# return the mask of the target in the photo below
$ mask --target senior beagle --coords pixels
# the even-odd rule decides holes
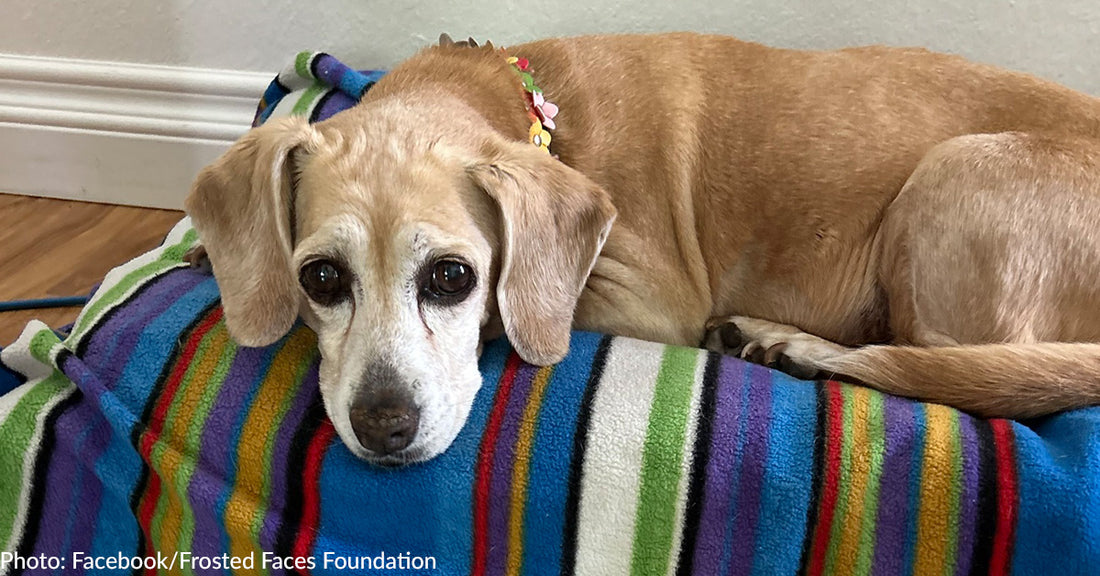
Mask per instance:
[[[1100,100],[1041,79],[923,50],[868,47],[819,52],[778,49],[720,36],[678,33],[553,39],[502,49],[444,39],[389,71],[356,107],[316,124],[290,117],[253,129],[199,176],[186,203],[220,286],[228,331],[241,345],[258,346],[276,341],[299,316],[319,335],[321,393],[336,431],[355,455],[388,466],[428,459],[446,449],[461,429],[481,382],[477,363],[481,342],[505,334],[525,361],[544,366],[565,356],[572,328],[734,353],[802,375],[841,376],[887,392],[942,403],[985,416],[1030,417],[1100,402]]]

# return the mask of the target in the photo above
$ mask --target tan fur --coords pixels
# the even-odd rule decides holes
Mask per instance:
[[[572,327],[683,345],[702,342],[708,319],[730,317],[761,321],[746,328],[757,341],[792,341],[792,358],[891,391],[991,415],[1028,416],[1100,401],[1100,357],[1094,344],[1041,344],[1100,341],[1100,232],[1100,100],[1033,77],[922,50],[870,47],[824,52],[781,50],[725,37],[687,34],[600,36],[547,40],[509,48],[508,54],[529,58],[536,82],[561,109],[551,145],[556,162],[525,143],[529,124],[517,78],[498,50],[465,42],[426,49],[386,74],[357,107],[316,125],[305,160],[298,202],[330,204],[373,229],[379,222],[423,220],[432,206],[461,205],[476,225],[469,229],[493,264],[480,275],[497,286],[482,298],[482,337],[505,331],[526,360],[544,364],[562,357],[572,312]],[[189,206],[220,280],[245,262],[274,265],[250,269],[260,284],[287,287],[266,275],[286,274],[278,258],[235,253],[247,249],[221,231],[254,219],[233,194],[265,194],[242,176],[257,165],[253,142],[284,139],[274,150],[291,149],[293,128],[254,133],[199,179]],[[234,333],[257,342],[285,325],[285,310],[267,314],[240,278],[221,284],[227,295],[227,318]],[[296,223],[304,239],[324,225],[299,214]],[[401,185],[429,173],[438,187]],[[375,236],[371,250],[390,250],[396,240]],[[311,153],[345,160],[311,165]],[[403,200],[413,188],[423,201]]]
[[[499,276],[496,293],[499,312],[507,335],[519,353],[531,362],[544,365],[559,362],[568,351],[574,309],[614,220],[615,210],[605,192],[589,180],[526,143],[499,143],[488,152],[487,161],[468,169],[475,184],[496,201],[503,215],[500,237]]]
[[[1083,343],[1100,341],[1100,233],[1100,140],[1061,135],[1001,134],[958,137],[935,148],[926,156],[888,210],[880,231],[882,250],[878,274],[887,298],[894,342],[913,346],[874,346],[852,351],[818,363],[820,368],[861,380],[885,391],[953,405],[987,416],[1033,417],[1100,401],[1100,345]]]
[[[247,346],[267,345],[287,333],[298,313],[297,275],[289,264],[292,246],[291,225],[287,217],[291,211],[289,154],[294,147],[305,145],[314,133],[304,119],[296,118],[261,127],[250,132],[235,145],[234,154],[224,156],[200,173],[186,202],[186,209],[194,221],[201,222],[202,239],[223,294],[222,301],[228,327],[238,341]],[[236,193],[246,189],[250,194]]]

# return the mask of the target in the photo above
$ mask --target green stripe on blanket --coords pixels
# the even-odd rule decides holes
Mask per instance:
[[[681,348],[666,348],[656,382],[656,387],[643,452],[641,491],[635,527],[631,573],[636,575],[662,573],[668,569],[674,536],[680,529],[683,491],[681,480],[688,447],[686,427],[693,394],[699,386],[684,386],[689,382],[698,382],[696,366],[704,356],[700,351]]]
[[[43,379],[28,382],[16,391],[0,399],[0,438],[7,449],[0,451],[0,470],[3,476],[0,480],[0,542],[6,543],[4,550],[14,550],[13,536],[20,525],[25,521],[30,505],[27,488],[34,482],[34,460],[45,433],[46,418],[50,414],[50,410],[74,391],[73,385],[58,371]]]

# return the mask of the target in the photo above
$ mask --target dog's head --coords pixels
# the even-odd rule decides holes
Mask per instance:
[[[317,334],[321,355],[320,386],[326,410],[342,440],[356,455],[379,464],[398,464],[429,459],[448,447],[464,424],[481,381],[477,363],[482,339],[504,333],[524,360],[541,366],[557,362],[567,353],[574,307],[616,214],[605,192],[587,178],[525,142],[508,141],[475,120],[440,130],[424,123],[416,111],[393,100],[349,111],[314,126],[299,118],[273,120],[247,134],[197,178],[186,205],[214,269],[230,334],[244,346],[263,346],[283,337],[299,315]]]

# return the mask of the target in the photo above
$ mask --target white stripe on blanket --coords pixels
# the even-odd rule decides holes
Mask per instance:
[[[610,350],[601,381],[591,408],[592,419],[589,426],[578,518],[576,574],[629,574],[635,527],[636,508],[640,485],[643,451],[658,371],[662,362],[663,346],[651,343],[632,342],[626,347],[615,339]],[[616,466],[588,466],[592,461],[601,463],[616,462]]]
[[[43,444],[42,439],[45,429],[45,419],[49,417],[55,406],[69,397],[76,391],[76,386],[63,379],[51,377],[30,380],[1,398],[5,400],[5,405],[0,407],[0,424],[8,417],[18,402],[29,391],[38,386],[56,386],[60,380],[67,383],[42,404],[42,408],[37,410],[34,433],[28,444],[28,448],[23,455],[21,486],[18,509],[12,522],[10,534],[0,551],[14,552],[23,533],[29,509],[35,471],[35,462]],[[0,575],[7,575],[10,571],[10,564],[0,569]],[[8,396],[19,396],[8,406],[6,402]]]

